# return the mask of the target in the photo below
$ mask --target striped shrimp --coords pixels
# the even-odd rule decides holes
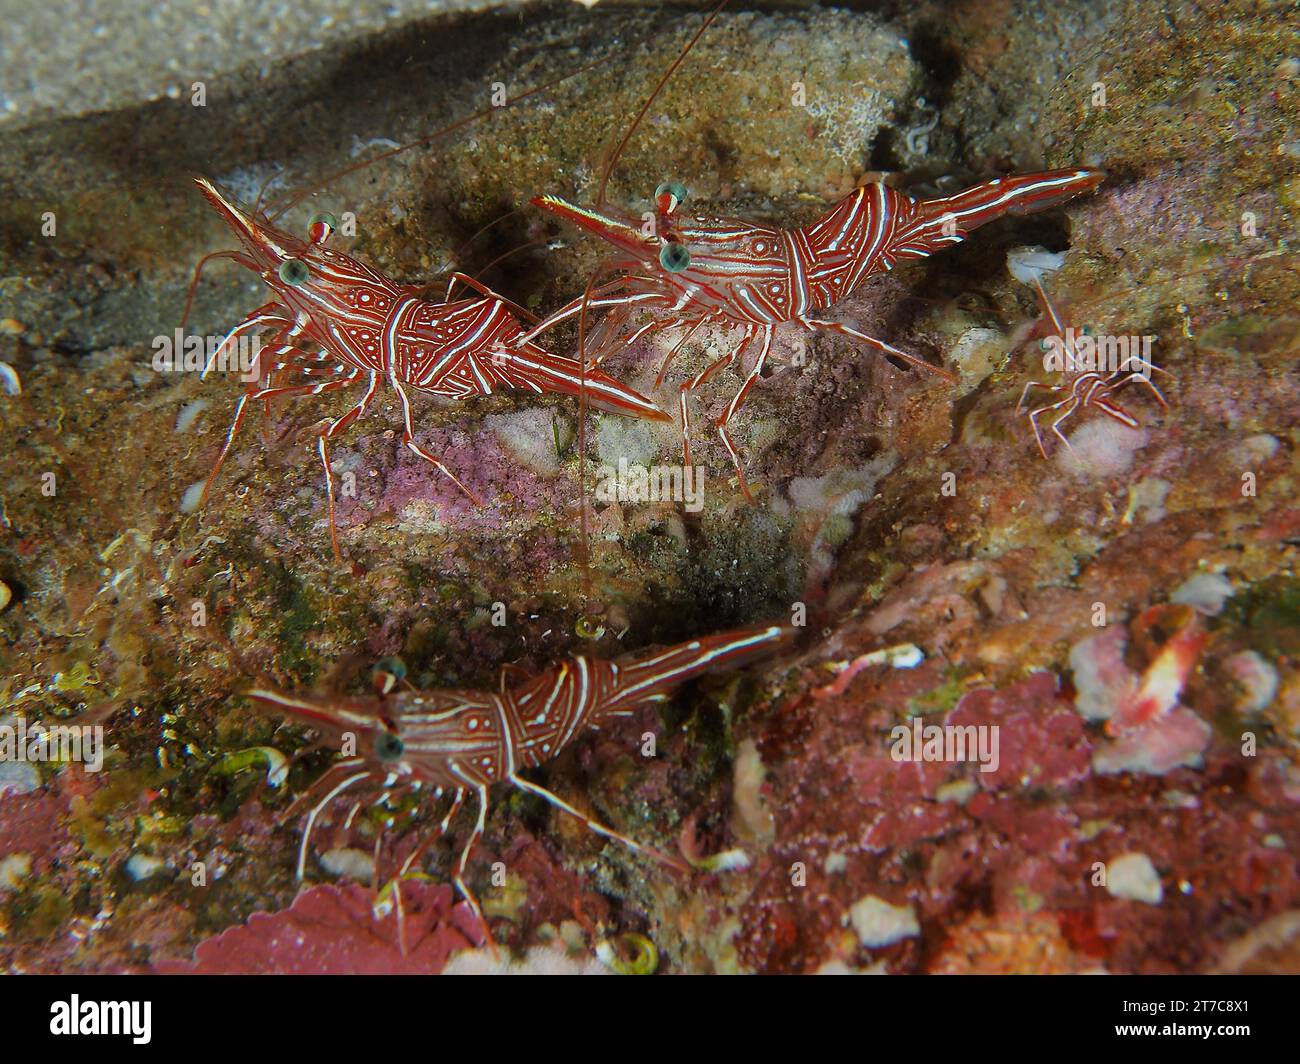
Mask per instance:
[[[243,249],[222,254],[259,275],[276,297],[252,311],[230,331],[209,360],[208,369],[236,337],[254,330],[271,330],[272,340],[258,354],[254,378],[238,401],[225,442],[203,490],[202,505],[238,433],[250,401],[293,395],[307,397],[364,384],[361,400],[342,416],[327,420],[317,433],[317,448],[327,485],[331,542],[336,559],[340,557],[328,444],[365,413],[385,380],[400,399],[405,446],[447,477],[478,506],[482,502],[439,457],[415,441],[410,391],[464,401],[508,390],[583,396],[600,409],[652,420],[671,420],[652,401],[602,372],[586,372],[575,360],[554,355],[522,337],[521,309],[465,274],[453,273],[445,303],[425,299],[420,286],[400,285],[356,259],[325,246],[335,224],[329,215],[316,215],[306,241],[237,207],[206,179],[197,178],[199,189],[239,239]],[[457,282],[476,290],[478,297],[451,301]]]
[[[305,816],[297,862],[297,877],[302,879],[312,830],[323,809],[346,792],[364,788],[382,791],[379,801],[393,793],[431,788],[434,798],[451,797],[449,810],[404,862],[399,875],[405,875],[432,842],[445,832],[470,795],[477,799],[477,816],[454,870],[453,883],[487,930],[480,905],[464,881],[467,863],[485,828],[491,788],[502,783],[536,795],[602,836],[619,842],[636,852],[681,869],[682,863],[647,847],[586,815],[561,797],[520,774],[556,758],[587,729],[597,729],[610,720],[629,716],[642,707],[667,700],[672,689],[701,674],[740,666],[791,641],[795,630],[777,625],[762,625],[730,631],[664,648],[637,652],[614,662],[575,655],[533,677],[520,679],[514,666],[502,668],[498,691],[409,689],[365,697],[339,697],[288,693],[269,686],[255,686],[248,695],[267,710],[290,716],[339,737],[354,736],[356,753],[336,762],[303,798],[324,792]]]
[[[1140,428],[1140,418],[1114,402],[1114,394],[1131,384],[1143,384],[1163,411],[1170,409],[1165,394],[1152,378],[1157,373],[1166,381],[1177,381],[1172,373],[1153,361],[1152,350],[1157,341],[1168,358],[1179,344],[1197,346],[1196,318],[1229,300],[1229,288],[1235,289],[1242,306],[1268,305],[1268,268],[1285,264],[1290,251],[1282,240],[1272,249],[1238,256],[1197,270],[1169,274],[1158,264],[1143,264],[1145,277],[1130,278],[1131,284],[1079,299],[1076,285],[1067,300],[1068,314],[1048,295],[1042,277],[1062,268],[1064,256],[1035,261],[1024,253],[1041,252],[1040,248],[1020,249],[1007,257],[1016,279],[1033,288],[1041,314],[1027,334],[1039,337],[1043,369],[1060,377],[1025,382],[1015,411],[1027,411],[1030,394],[1036,387],[1050,393],[1052,401],[1026,412],[1041,455],[1049,455],[1039,418],[1061,411],[1050,423],[1053,434],[1068,450],[1071,446],[1060,426],[1073,416],[1094,408],[1128,428]],[[1119,302],[1159,332],[1135,335],[1127,325],[1097,325],[1111,316],[1106,305]],[[1172,297],[1158,295],[1161,289],[1179,285],[1182,292]],[[1215,297],[1207,302],[1198,288],[1208,284]],[[1094,324],[1075,327],[1069,320],[1085,316]],[[1115,271],[1114,262],[1103,266],[1108,275]],[[1262,283],[1255,271],[1265,272]]]
[[[687,397],[722,369],[739,361],[752,344],[758,351],[748,375],[714,425],[730,457],[746,499],[753,500],[729,425],[764,370],[778,326],[791,322],[809,331],[836,334],[950,379],[949,373],[876,337],[823,315],[867,279],[907,259],[922,258],[965,239],[969,232],[1008,213],[1023,213],[1056,205],[1095,188],[1104,176],[1096,170],[1076,168],[994,179],[947,197],[917,200],[880,183],[863,184],[810,225],[789,229],[705,215],[682,218],[676,213],[686,193],[680,186],[664,185],[656,193],[655,232],[647,237],[640,222],[608,208],[603,212],[576,206],[554,196],[540,196],[532,202],[615,245],[624,277],[599,289],[588,302],[580,299],[558,310],[528,335],[535,336],[588,307],[615,314],[615,327],[602,323],[602,335],[611,341],[594,354],[597,366],[618,348],[652,333],[680,328],[688,330],[661,367],[660,380],[680,346],[704,325],[715,325],[740,330],[740,342],[681,385],[679,394],[684,462],[690,466],[690,415]],[[655,315],[626,336],[621,328],[636,310]]]
[[[329,466],[328,445],[367,410],[385,379],[399,398],[403,414],[405,446],[449,478],[477,506],[482,502],[441,460],[414,441],[410,390],[463,401],[509,390],[577,396],[601,409],[650,420],[672,420],[647,398],[603,373],[588,374],[580,362],[551,354],[524,337],[520,319],[536,324],[534,315],[465,274],[452,274],[445,303],[423,298],[425,286],[399,285],[361,261],[325,246],[337,224],[326,211],[313,216],[306,241],[275,225],[288,211],[340,179],[446,137],[532,98],[538,98],[614,60],[613,52],[458,119],[429,134],[341,168],[314,185],[285,196],[264,211],[243,211],[204,177],[195,179],[206,199],[238,237],[243,249],[206,254],[196,267],[182,318],[188,319],[203,266],[212,259],[230,259],[258,273],[276,297],[251,312],[230,331],[206,362],[205,377],[230,343],[243,334],[271,329],[270,347],[262,349],[254,368],[257,374],[238,401],[224,444],[201,493],[199,507],[205,504],[252,400],[314,395],[364,384],[362,399],[343,416],[325,421],[318,431],[317,450],[326,478],[332,549],[340,559],[333,478]],[[458,283],[478,293],[480,298],[451,299]]]
[[[757,350],[750,370],[714,425],[734,467],[743,495],[754,501],[729,426],[766,367],[777,328],[790,322],[810,332],[841,336],[950,379],[948,372],[825,314],[868,279],[905,260],[924,257],[964,240],[971,231],[1006,214],[1020,214],[1052,207],[1095,189],[1105,175],[1090,168],[1069,168],[989,180],[950,196],[917,200],[879,182],[861,185],[810,225],[785,228],[701,213],[687,216],[680,210],[687,192],[678,182],[663,183],[654,194],[653,224],[604,204],[604,193],[617,158],[664,85],[720,11],[720,2],[664,75],[605,166],[594,207],[577,206],[553,194],[535,197],[534,205],[610,243],[615,251],[606,268],[618,276],[598,286],[594,276],[585,293],[551,314],[525,336],[531,340],[565,320],[578,317],[580,358],[586,364],[586,317],[592,311],[604,314],[593,333],[593,366],[649,334],[685,329],[660,368],[659,382],[684,344],[702,327],[712,325],[739,332],[739,339],[729,350],[680,386],[679,398],[684,463],[691,465],[689,395],[720,371],[740,361],[750,348]],[[649,320],[636,325],[633,318],[648,311]]]
[[[1064,379],[1058,383],[1047,383],[1035,380],[1025,383],[1016,410],[1023,410],[1031,389],[1042,388],[1054,396],[1064,393],[1064,397],[1027,412],[1041,456],[1048,458],[1038,420],[1042,415],[1061,410],[1050,426],[1052,431],[1068,450],[1072,447],[1061,429],[1061,424],[1078,411],[1094,408],[1129,428],[1138,428],[1141,421],[1113,401],[1113,394],[1129,383],[1145,383],[1163,410],[1168,410],[1168,403],[1151,378],[1151,372],[1168,373],[1150,362],[1149,353],[1133,354],[1127,350],[1127,337],[1124,358],[1116,365],[1105,368],[1097,367],[1095,359],[1081,358],[1080,343],[1072,327],[1066,327],[1039,279],[1034,282],[1043,311],[1051,325],[1052,335],[1042,341],[1042,346],[1059,354]]]

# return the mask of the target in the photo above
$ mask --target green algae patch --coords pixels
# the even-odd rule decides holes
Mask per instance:
[[[1300,578],[1289,575],[1278,575],[1235,595],[1229,602],[1224,615],[1224,620],[1250,630],[1249,642],[1252,647],[1274,658],[1300,658]]]
[[[1200,337],[1200,344],[1212,352],[1240,357],[1248,355],[1260,356],[1275,353],[1292,354],[1300,343],[1300,319],[1269,316],[1255,313],[1231,318],[1208,329]]]
[[[950,669],[946,671],[944,683],[923,694],[909,698],[907,702],[907,716],[925,716],[935,714],[946,713],[955,707],[967,689],[967,680],[972,670],[960,669]]]
[[[65,893],[53,886],[37,886],[17,896],[10,909],[10,915],[13,931],[20,937],[44,939],[58,932],[74,912],[72,901]]]
[[[283,566],[267,566],[267,572],[275,613],[279,617],[275,642],[279,650],[279,660],[282,668],[309,683],[315,679],[319,666],[319,658],[307,644],[307,636],[320,625],[320,618],[302,581],[295,578]]]

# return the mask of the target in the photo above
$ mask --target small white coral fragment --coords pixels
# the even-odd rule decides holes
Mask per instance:
[[[1202,613],[1211,616],[1219,615],[1224,605],[1234,592],[1231,582],[1220,572],[1197,572],[1176,589],[1170,597],[1170,602],[1189,605]]]
[[[907,938],[919,935],[920,927],[911,905],[896,906],[874,895],[867,895],[854,904],[849,912],[849,919],[861,943],[872,948],[887,946]]]
[[[1223,668],[1241,690],[1234,702],[1234,707],[1239,713],[1248,714],[1261,712],[1271,705],[1277,694],[1280,681],[1277,669],[1256,651],[1246,650],[1232,655],[1224,661]]]
[[[1026,246],[1011,249],[1007,254],[1007,269],[1015,279],[1024,284],[1032,284],[1042,281],[1046,275],[1061,270],[1065,261],[1065,252],[1053,253],[1041,246]]]
[[[1106,884],[1108,891],[1113,897],[1156,905],[1161,904],[1163,892],[1159,875],[1151,860],[1144,852],[1129,852],[1115,858],[1108,863]]]

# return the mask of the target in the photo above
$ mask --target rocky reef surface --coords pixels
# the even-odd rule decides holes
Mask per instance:
[[[697,433],[701,505],[596,499],[600,468],[680,462],[679,428],[591,414],[581,468],[575,403],[515,396],[456,405],[417,397],[417,437],[486,500],[479,508],[402,446],[398,399],[387,393],[333,448],[333,471],[356,486],[338,502],[343,565],[333,561],[311,426],[349,407],[347,398],[283,402],[250,418],[205,507],[195,507],[242,386],[232,375],[157,372],[154,341],[179,327],[193,265],[229,236],[190,182],[203,173],[243,201],[314,189],[282,222],[300,233],[319,209],[356,222],[337,245],[404,282],[434,281],[455,265],[541,313],[580,293],[604,251],[525,205],[542,191],[589,201],[611,148],[703,16],[680,7],[543,5],[370,24],[275,61],[204,71],[202,95],[142,92],[105,109],[0,127],[0,725],[72,723],[104,727],[103,764],[0,762],[0,963],[17,971],[472,971],[1176,972],[1300,970],[1300,635],[1296,225],[1300,204],[1300,58],[1280,4],[1024,2],[729,6],[657,98],[614,171],[607,198],[639,214],[661,180],[682,180],[700,210],[800,224],[867,178],[929,196],[999,173],[1089,164],[1109,175],[1096,193],[1040,215],[1002,218],[957,247],[875,278],[842,304],[842,317],[954,373],[952,383],[838,341],[779,333],[773,363],[734,425],[757,501],[745,503],[716,434]],[[298,818],[285,813],[333,759],[308,730],[256,712],[241,693],[261,674],[287,687],[362,691],[376,660],[399,656],[417,687],[491,687],[502,663],[540,669],[571,650],[604,656],[768,618],[807,620],[797,650],[736,675],[695,683],[662,709],[591,736],[539,772],[548,787],[638,840],[689,859],[690,875],[647,862],[522,793],[500,794],[469,873],[506,955],[495,960],[447,884],[467,823],[430,849],[418,878],[390,879],[432,814],[412,802],[326,810],[297,884]],[[1135,426],[1084,408],[1038,445],[1019,398],[1043,373],[1044,311],[1020,264],[1024,247],[1046,248],[1053,268],[1042,282],[1068,322],[1097,336],[1150,336],[1166,410],[1137,383],[1115,395]],[[656,370],[677,336],[639,343],[605,367],[675,412],[679,384],[724,352],[725,333],[701,331],[657,389]],[[189,330],[218,336],[267,297],[251,275],[217,261],[200,281]],[[443,138],[336,179],[337,171],[484,108],[493,113]],[[743,379],[731,368],[700,389],[697,424],[722,409]],[[604,59],[551,91],[493,111],[498,85],[511,95]],[[592,539],[584,568],[577,529],[585,496]]]

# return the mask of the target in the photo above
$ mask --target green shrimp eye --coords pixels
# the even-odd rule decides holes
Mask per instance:
[[[385,657],[376,663],[373,670],[377,674],[391,676],[399,682],[407,676],[407,667],[400,657]]]
[[[306,264],[299,259],[288,258],[281,263],[278,269],[279,278],[285,283],[292,286],[300,286],[308,280],[310,272]]]
[[[375,742],[375,754],[382,762],[389,762],[394,761],[401,757],[404,751],[404,744],[398,736],[386,732],[379,735]]]
[[[326,212],[319,212],[311,217],[309,224],[312,227],[322,225],[330,230],[336,230],[338,226],[337,218],[332,213]]]
[[[666,242],[661,249],[659,259],[662,267],[666,270],[674,273],[684,271],[691,263],[691,254],[684,244],[676,242]]]
[[[396,685],[406,678],[407,672],[406,666],[400,658],[394,657],[386,657],[377,662],[372,671],[372,679],[375,689],[382,695],[386,695],[391,692]]]
[[[668,209],[669,213],[686,200],[688,194],[685,186],[678,182],[662,182],[655,191],[656,202],[666,195],[672,198]]]

